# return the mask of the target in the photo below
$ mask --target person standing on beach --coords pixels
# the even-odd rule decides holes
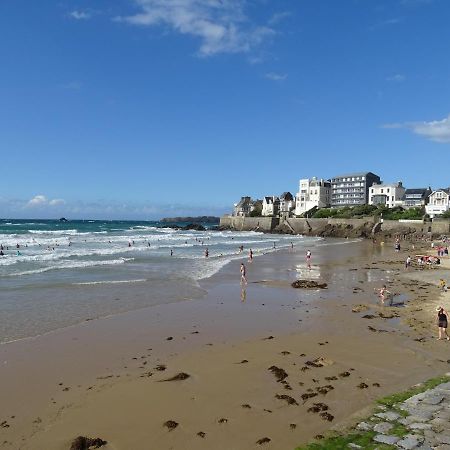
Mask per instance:
[[[405,269],[408,269],[411,265],[411,257],[408,255],[407,259],[406,257],[405,265]]]
[[[241,275],[241,279],[240,283],[243,284],[247,284],[246,273],[246,268],[244,264],[245,263],[241,263],[240,270]]]
[[[253,258],[253,252],[251,248],[249,251],[249,262],[252,262]]]
[[[307,250],[306,255],[306,260],[307,266],[310,270],[311,266],[311,260],[312,254],[310,250]]]
[[[442,339],[450,340],[450,338],[447,333],[448,319],[447,320],[448,314],[441,305],[436,309],[437,313],[439,335],[438,340],[444,340]]]
[[[208,248],[206,248],[205,253],[205,257],[208,258],[209,256],[209,252]]]

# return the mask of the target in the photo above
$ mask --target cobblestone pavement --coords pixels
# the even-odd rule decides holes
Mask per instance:
[[[359,431],[374,432],[373,443],[379,443],[381,448],[417,449],[426,450],[450,450],[450,381],[425,392],[413,396],[406,400],[391,407],[381,407],[379,411],[367,420],[356,425]],[[356,444],[349,444],[349,448],[357,449],[364,448]]]

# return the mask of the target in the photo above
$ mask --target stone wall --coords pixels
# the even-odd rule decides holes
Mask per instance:
[[[271,232],[279,223],[279,219],[270,217],[235,217],[225,216],[220,219],[220,227],[228,228],[239,231],[252,231]]]
[[[349,230],[376,224],[376,219],[372,217],[357,219],[346,219],[326,218],[320,219],[290,218],[280,223],[280,219],[268,217],[239,217],[223,216],[220,221],[220,226],[239,231],[257,231],[268,232],[277,231],[292,232],[296,234],[309,234],[313,235],[321,231],[326,227],[337,227],[348,228]],[[391,220],[384,220],[381,226],[381,231],[395,233],[395,232],[404,233],[406,229],[413,230],[418,233],[450,234],[450,220],[440,219],[432,222],[412,221],[402,222]]]

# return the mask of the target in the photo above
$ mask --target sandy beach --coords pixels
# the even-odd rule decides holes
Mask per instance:
[[[64,450],[78,435],[101,438],[109,443],[102,448],[120,450],[161,449],[292,449],[325,433],[331,428],[343,427],[377,398],[448,371],[448,342],[436,341],[435,308],[440,304],[447,306],[449,293],[442,293],[437,286],[440,278],[448,279],[449,264],[445,259],[440,268],[403,268],[406,255],[429,250],[429,242],[411,244],[403,241],[401,252],[395,252],[391,243],[373,245],[371,241],[353,241],[326,239],[313,247],[312,269],[308,271],[303,252],[285,250],[257,257],[247,265],[249,283],[244,290],[239,285],[239,262],[235,260],[200,285],[207,293],[203,298],[177,303],[161,305],[87,322],[38,337],[0,345],[1,378],[0,449]],[[326,282],[329,289],[309,291],[291,288],[290,283],[298,278]],[[384,283],[395,295],[394,306],[382,305],[373,291]]]

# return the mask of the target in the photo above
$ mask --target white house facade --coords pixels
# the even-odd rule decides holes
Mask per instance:
[[[437,215],[441,215],[450,209],[450,189],[439,189],[434,191],[433,191],[429,197],[429,201],[425,208],[428,215],[433,218]]]
[[[280,207],[280,201],[278,197],[274,196],[267,196],[263,198],[262,211],[262,216],[270,217],[274,217],[278,215]]]
[[[289,216],[292,210],[293,211],[295,207],[295,200],[293,195],[289,192],[285,192],[281,194],[280,199],[280,214],[284,215],[285,216]]]
[[[330,207],[331,201],[331,181],[320,179],[314,177],[310,179],[301,179],[299,183],[299,191],[296,196],[295,209],[295,215],[299,216],[315,207],[320,208]]]
[[[369,205],[382,205],[391,208],[401,205],[403,198],[405,194],[405,189],[402,184],[402,181],[397,183],[387,184],[373,184],[369,189]]]

